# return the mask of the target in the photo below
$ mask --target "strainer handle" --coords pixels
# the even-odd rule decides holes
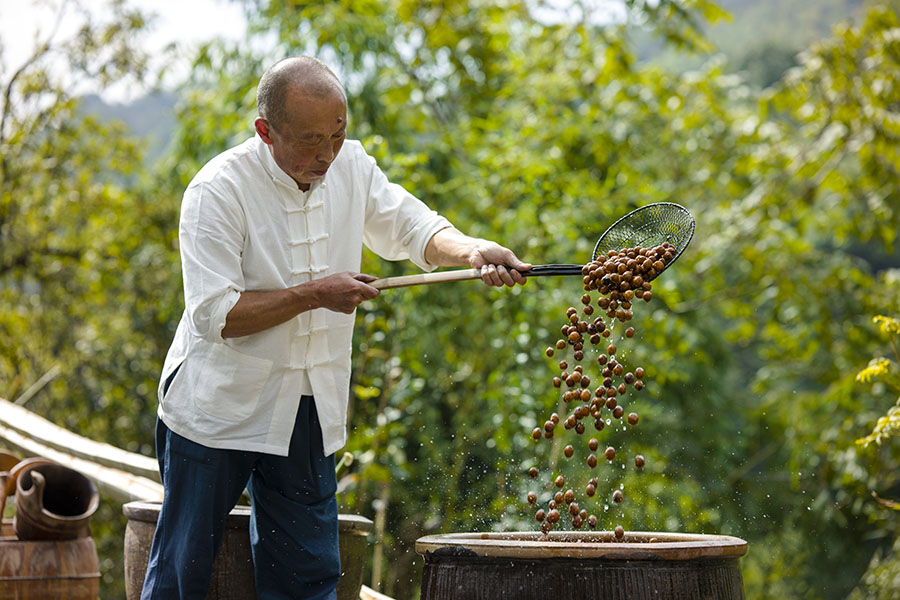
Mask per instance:
[[[369,284],[379,290],[413,286],[417,285],[467,280],[480,279],[480,269],[473,269],[462,269],[394,277],[383,278],[374,281]]]
[[[479,269],[458,269],[428,273],[379,279],[369,284],[380,290],[418,285],[478,279],[481,277]],[[522,273],[525,277],[567,275],[581,275],[582,265],[566,264],[550,264],[546,265],[537,265]]]
[[[567,264],[548,264],[546,265],[537,265],[528,270],[520,272],[526,277],[543,276],[553,276],[582,275],[582,271],[583,265]]]

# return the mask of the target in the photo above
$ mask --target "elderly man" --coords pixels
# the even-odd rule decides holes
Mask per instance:
[[[380,293],[369,284],[377,278],[359,272],[363,243],[385,259],[409,259],[422,268],[468,265],[481,269],[483,282],[495,286],[523,284],[522,271],[531,267],[496,243],[466,236],[398,185],[391,184],[358,142],[346,141],[347,101],[341,82],[323,63],[307,56],[281,60],[264,74],[259,83],[256,136],[212,159],[194,178],[184,194],[179,230],[186,307],[164,364],[159,391],[157,451],[165,494],[141,599],[204,598],[226,517],[246,486],[252,502],[250,530],[257,590],[260,598],[333,598],[340,574],[334,453],[345,444],[352,330],[356,306]]]

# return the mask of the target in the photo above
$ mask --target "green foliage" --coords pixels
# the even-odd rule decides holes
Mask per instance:
[[[105,19],[91,21],[70,3],[66,18],[83,24],[70,39],[52,34],[39,40],[30,58],[0,74],[4,101],[0,121],[0,396],[15,399],[47,373],[58,375],[28,402],[27,407],[76,432],[134,451],[152,454],[157,373],[177,317],[175,295],[180,293],[178,282],[171,279],[172,265],[178,260],[172,224],[177,215],[177,199],[157,197],[141,183],[141,155],[137,144],[125,136],[122,126],[79,114],[72,92],[91,82],[105,85],[142,76],[145,59],[134,47],[145,24],[142,16],[119,2],[111,2]],[[103,554],[103,596],[122,596],[122,508],[105,504],[93,527]]]
[[[80,118],[44,69],[13,81],[18,98],[3,125],[0,191],[0,394],[13,398],[56,364],[64,373],[28,406],[86,435],[150,454],[157,374],[182,307],[176,241],[177,206],[184,186],[206,159],[252,134],[255,84],[266,65],[286,54],[315,53],[340,70],[349,90],[351,130],[388,173],[469,234],[499,240],[533,263],[586,263],[597,237],[617,216],[652,201],[669,200],[688,206],[698,221],[694,242],[678,263],[654,284],[654,301],[635,308],[636,337],[623,344],[626,364],[645,366],[648,386],[627,405],[641,414],[640,426],[627,433],[613,426],[596,436],[627,458],[641,452],[648,461],[645,470],[598,468],[600,497],[623,485],[627,502],[608,510],[595,506],[603,527],[735,534],[751,542],[743,570],[748,597],[844,598],[876,557],[858,593],[887,588],[884,563],[898,534],[891,510],[875,496],[896,497],[898,445],[856,445],[896,397],[882,382],[862,387],[853,376],[883,350],[870,316],[900,311],[898,265],[898,20],[896,10],[872,9],[858,27],[838,26],[830,38],[810,46],[781,80],[761,95],[715,60],[690,73],[676,73],[637,62],[626,27],[598,25],[587,18],[556,24],[538,21],[524,3],[430,2],[246,2],[252,38],[239,46],[214,41],[201,48],[183,93],[171,152],[150,176],[137,170],[139,152],[114,126]],[[396,599],[415,597],[421,563],[412,549],[417,536],[438,531],[535,529],[524,496],[553,472],[583,480],[586,469],[562,459],[560,442],[535,444],[530,429],[563,407],[550,383],[557,367],[542,354],[582,292],[578,278],[535,278],[522,288],[498,290],[467,282],[387,291],[360,308],[356,334],[348,450],[357,455],[341,495],[342,508],[372,517],[386,501],[383,571],[372,576]],[[631,25],[645,26],[668,45],[703,51],[703,20],[722,16],[710,2],[626,1]],[[362,270],[384,277],[409,272],[408,264],[388,264],[366,253]],[[537,485],[523,474],[534,463],[543,470]]]
[[[900,585],[900,549],[900,543],[895,543],[894,547],[886,552],[877,554],[858,586],[848,598],[850,600],[890,600],[896,596],[897,590]]]
[[[103,84],[143,71],[143,58],[130,49],[144,22],[116,1],[108,25],[85,25],[73,39],[48,39],[21,67],[3,77],[8,100],[3,106],[0,157],[0,285],[4,309],[0,315],[0,342],[3,360],[0,364],[0,394],[11,399],[56,365],[61,375],[28,406],[71,428],[133,450],[153,451],[134,431],[151,430],[158,362],[168,343],[170,324],[175,317],[168,304],[159,304],[160,292],[178,293],[178,285],[169,278],[170,265],[177,257],[171,223],[178,204],[154,198],[149,188],[141,188],[140,149],[124,135],[123,126],[80,115],[69,91],[79,83],[57,79],[51,57],[61,53],[71,58],[70,72]]]
[[[897,338],[900,334],[900,320],[890,317],[879,315],[872,320],[878,324],[882,336],[888,336],[894,360],[883,357],[874,358],[870,360],[868,366],[857,374],[856,379],[860,382],[867,383],[876,380],[882,382],[896,394],[900,392],[900,366],[900,349]],[[865,447],[872,443],[881,444],[892,437],[900,435],[900,398],[885,416],[879,418],[872,433],[858,440],[857,443]]]

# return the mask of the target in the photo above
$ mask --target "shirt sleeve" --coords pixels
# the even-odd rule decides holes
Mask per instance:
[[[187,322],[191,333],[210,342],[224,342],[221,332],[225,325],[228,312],[234,307],[245,287],[241,264],[241,258],[246,221],[237,201],[206,183],[190,185],[184,194],[179,231],[179,237]]]
[[[390,182],[370,155],[363,153],[362,163],[369,181],[363,242],[378,255],[388,260],[398,260],[409,259],[423,270],[432,272],[436,267],[425,260],[425,249],[432,236],[438,231],[453,226],[448,220],[432,210],[401,186]]]

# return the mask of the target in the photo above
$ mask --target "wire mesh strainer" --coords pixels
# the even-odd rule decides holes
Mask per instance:
[[[668,202],[661,202],[644,206],[633,211],[622,217],[609,227],[599,239],[593,251],[593,259],[612,250],[635,247],[652,248],[667,242],[675,248],[675,256],[667,266],[676,260],[691,241],[695,225],[692,215],[683,207],[677,204]]]

